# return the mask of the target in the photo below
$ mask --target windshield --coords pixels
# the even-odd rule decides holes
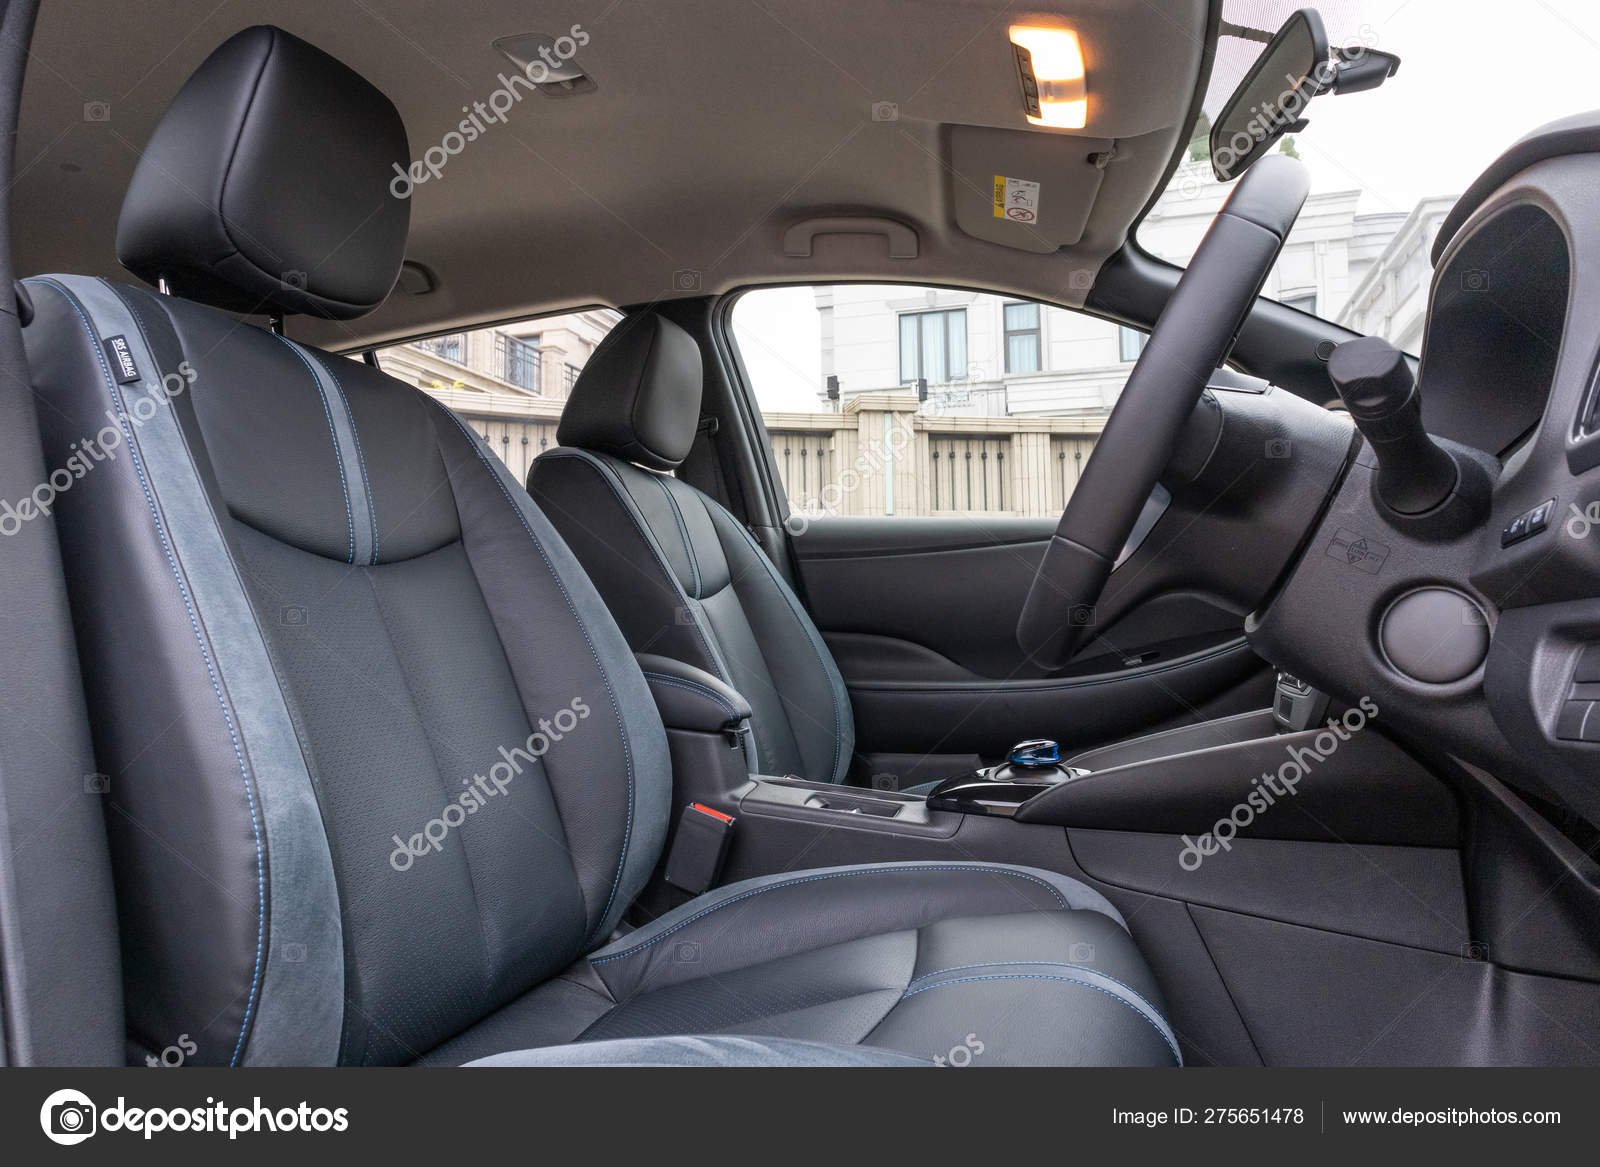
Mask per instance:
[[[1308,106],[1309,127],[1274,147],[1298,156],[1311,170],[1311,195],[1263,294],[1363,333],[1383,335],[1403,351],[1420,351],[1434,237],[1457,196],[1514,140],[1544,122],[1595,106],[1592,78],[1600,65],[1600,7],[1591,0],[1530,0],[1509,10],[1502,0],[1326,0],[1318,5],[1332,46],[1365,46],[1400,55],[1400,71],[1376,91],[1319,97]],[[1222,35],[1195,140],[1167,188],[1137,230],[1138,243],[1157,256],[1185,265],[1231,187],[1213,180],[1206,137],[1213,118],[1264,47],[1260,40]],[[1223,8],[1224,33],[1231,25],[1273,33],[1305,0],[1227,0]]]

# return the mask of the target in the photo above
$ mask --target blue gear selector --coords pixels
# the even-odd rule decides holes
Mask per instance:
[[[997,765],[945,780],[927,794],[929,809],[971,814],[1014,816],[1021,805],[1050,787],[1089,774],[1088,770],[1072,768],[1061,764],[1061,751],[1057,742],[1045,739],[1022,741],[1011,748],[1005,761]]]
[[[1046,739],[1037,739],[1018,743],[1012,747],[1008,759],[1009,765],[1028,768],[1060,765],[1061,757],[1059,743]]]

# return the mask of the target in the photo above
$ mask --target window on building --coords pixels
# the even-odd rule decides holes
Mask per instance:
[[[570,363],[565,365],[564,374],[564,379],[565,387],[568,393],[574,388],[580,372],[579,367]]]
[[[456,333],[423,339],[415,342],[415,347],[456,364],[464,364],[466,357],[466,333]]]
[[[1051,356],[1043,348],[1044,304],[987,293],[899,284],[845,284],[761,288],[740,295],[730,314],[731,333],[763,421],[774,470],[795,515],[1057,517],[1079,481],[1129,369],[1106,360],[1116,340],[1117,324],[1067,309],[1050,312]],[[911,387],[920,376],[929,380],[925,399]]]
[[[1119,357],[1122,362],[1135,362],[1142,353],[1149,338],[1148,334],[1136,329],[1118,326]]]
[[[497,361],[501,377],[510,384],[528,391],[537,392],[541,391],[541,358],[537,347],[525,340],[502,333],[495,336]]]
[[[925,379],[929,384],[943,384],[967,379],[967,328],[966,309],[956,309],[902,314],[899,318],[900,352],[900,381],[905,384]]]
[[[1004,310],[1005,372],[1015,374],[1036,373],[1042,369],[1041,354],[1040,309],[1036,302],[1006,303]]]
[[[1317,313],[1318,296],[1314,290],[1280,297],[1281,302],[1285,305],[1313,315]]]
[[[541,319],[542,332],[494,328],[450,334],[379,349],[376,354],[380,369],[394,378],[415,385],[453,410],[463,422],[481,435],[519,481],[525,481],[533,459],[556,445],[555,434],[565,402],[565,395],[543,395],[541,337],[550,336],[569,353],[590,353],[621,317],[611,309],[592,309]],[[562,367],[569,389],[581,366],[582,361]]]

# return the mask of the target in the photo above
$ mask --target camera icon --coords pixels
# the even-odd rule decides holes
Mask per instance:
[[[83,780],[84,792],[91,795],[105,795],[109,793],[111,782],[110,776],[102,773],[91,773],[85,775]]]
[[[1489,949],[1486,943],[1475,941],[1470,941],[1463,946],[1461,954],[1463,959],[1476,962],[1487,962],[1489,958]]]
[[[60,1145],[73,1145],[83,1142],[97,1132],[97,1107],[87,1096],[77,1090],[63,1089],[54,1092],[45,1099],[40,1111],[41,1128],[48,1139]]]
[[[306,944],[298,942],[286,942],[281,949],[282,960],[286,963],[305,963],[307,956]]]
[[[1490,273],[1485,269],[1472,268],[1463,272],[1461,278],[1461,285],[1464,291],[1473,292],[1484,292],[1489,290],[1491,285]]]
[[[675,945],[673,956],[674,961],[678,963],[693,964],[700,962],[702,949],[698,942],[685,941]]]
[[[874,122],[898,122],[900,114],[898,103],[883,101],[873,102],[871,108],[871,117]]]
[[[1289,459],[1292,455],[1292,443],[1286,439],[1270,439],[1265,444],[1265,457],[1270,460],[1282,460]]]
[[[1070,945],[1068,951],[1069,961],[1076,964],[1091,964],[1095,961],[1096,949],[1092,943],[1082,942],[1077,942]]]
[[[282,273],[281,282],[286,287],[301,291],[305,290],[308,284],[308,276],[306,272],[298,270],[290,270]]]
[[[1068,287],[1073,290],[1084,291],[1092,289],[1095,281],[1095,271],[1088,269],[1075,269],[1069,274]]]
[[[1069,613],[1069,624],[1073,627],[1087,627],[1094,626],[1097,622],[1097,613],[1094,605],[1080,604],[1072,607]]]
[[[109,103],[101,101],[91,101],[85,103],[83,107],[83,117],[86,122],[97,123],[109,122],[111,118],[111,107]]]
[[[303,606],[287,606],[280,609],[279,622],[285,626],[305,626],[308,622],[308,612]]]
[[[879,773],[871,776],[871,785],[873,789],[887,791],[898,791],[899,787],[898,776],[890,773]]]
[[[702,277],[700,271],[693,269],[679,269],[672,274],[672,285],[674,290],[682,292],[691,291],[699,291],[702,286]]]
[[[680,606],[674,609],[674,623],[679,626],[692,627],[696,623],[694,615],[686,606]]]

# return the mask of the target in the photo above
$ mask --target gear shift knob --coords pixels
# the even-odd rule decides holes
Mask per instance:
[[[1008,755],[1008,764],[1014,767],[1029,768],[1051,767],[1059,765],[1061,758],[1060,748],[1057,742],[1046,739],[1034,739],[1018,743],[1012,747]]]
[[[1370,444],[1377,460],[1376,493],[1383,504],[1400,515],[1414,515],[1429,511],[1446,500],[1457,485],[1458,469],[1453,458],[1437,445],[1422,426],[1420,397],[1405,356],[1380,337],[1368,336],[1337,346],[1328,361],[1328,374],[1359,430]]]

